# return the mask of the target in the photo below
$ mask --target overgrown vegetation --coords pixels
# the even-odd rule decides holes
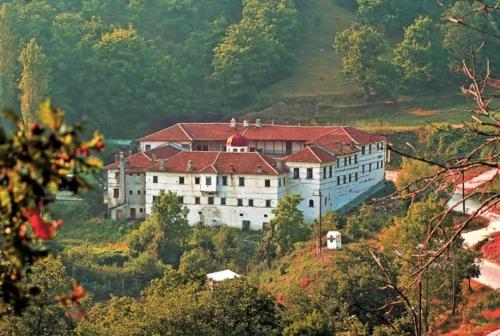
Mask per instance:
[[[36,1],[2,1],[0,12],[0,51],[0,106],[20,107],[24,115],[36,109],[39,101],[50,95],[55,98],[55,103],[67,111],[70,120],[79,120],[86,116],[90,127],[97,126],[110,137],[131,138],[141,134],[158,121],[176,120],[194,115],[206,120],[214,115],[220,117],[228,108],[248,103],[259,90],[284,76],[293,62],[293,49],[298,40],[301,27],[298,10],[293,0],[221,0],[162,0],[125,2],[121,0],[101,2],[91,0],[69,1],[40,0]],[[17,98],[17,82],[21,93],[21,102]],[[137,125],[131,130],[127,125]]]

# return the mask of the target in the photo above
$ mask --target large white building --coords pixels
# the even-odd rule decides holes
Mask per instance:
[[[191,225],[200,222],[210,226],[225,224],[230,226],[259,230],[273,217],[272,210],[285,195],[298,194],[304,199],[300,205],[306,220],[311,221],[330,210],[337,210],[359,197],[384,180],[384,171],[386,156],[386,141],[384,136],[370,134],[352,127],[340,126],[295,126],[255,123],[237,123],[233,120],[229,123],[180,123],[139,139],[140,152],[126,156],[122,153],[116,157],[115,162],[105,167],[107,174],[107,187],[105,198],[111,218],[143,219],[150,215],[155,198],[163,192],[174,191],[189,210],[188,218]]]

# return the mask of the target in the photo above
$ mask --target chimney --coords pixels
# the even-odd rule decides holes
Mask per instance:
[[[154,165],[155,161],[156,163],[157,157],[156,153],[152,153],[152,159]]]
[[[125,202],[125,182],[126,184],[125,175],[126,163],[125,156],[123,151],[120,151],[118,155],[119,163],[119,202],[120,204],[124,202]]]
[[[257,173],[262,173],[263,169],[262,171],[262,165],[260,164],[258,164],[257,169]]]
[[[131,151],[133,150],[129,150],[128,152],[128,156],[131,156],[133,152]]]
[[[279,160],[276,161],[276,166],[278,170],[281,170],[282,168],[282,162]]]
[[[235,170],[234,167],[234,164],[232,163],[230,163],[230,167],[232,172],[236,171]]]
[[[273,119],[271,122],[271,125],[274,125],[275,124]]]
[[[119,162],[118,155],[119,154],[115,154],[114,157],[114,162],[117,163]]]
[[[244,120],[243,123],[243,127],[249,127],[250,125],[249,121],[248,120]]]
[[[236,119],[233,117],[230,122],[230,127],[232,128],[236,128]]]
[[[255,124],[257,128],[261,128],[262,126],[262,124],[261,119],[256,119],[256,123]]]
[[[160,159],[159,162],[159,169],[163,171],[164,169],[165,171],[165,159]]]
[[[188,171],[192,171],[193,170],[192,161],[193,160],[188,160],[187,165],[187,169]]]

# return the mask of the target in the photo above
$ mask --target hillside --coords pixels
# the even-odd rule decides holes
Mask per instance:
[[[294,97],[348,94],[361,91],[361,88],[340,78],[341,66],[341,58],[333,52],[332,45],[333,39],[336,33],[345,29],[354,23],[354,17],[353,13],[335,4],[335,0],[310,0],[306,2],[301,15],[306,27],[304,35],[298,45],[296,56],[297,61],[289,77],[269,87],[265,94],[270,96],[283,97]]]
[[[354,13],[337,5],[334,0],[312,0],[307,2],[302,10],[302,18],[305,24],[305,30],[296,53],[296,62],[289,76],[265,89],[260,96],[259,102],[242,111],[242,117],[251,120],[259,118],[266,122],[320,124],[347,124],[376,131],[411,130],[429,123],[442,122],[458,123],[469,119],[469,105],[459,93],[459,88],[452,87],[448,92],[436,92],[415,96],[400,96],[382,100],[367,100],[358,85],[341,76],[342,65],[340,56],[333,51],[332,44],[335,34],[347,28],[355,22]]]

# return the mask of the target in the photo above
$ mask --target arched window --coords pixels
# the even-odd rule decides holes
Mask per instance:
[[[309,200],[309,207],[314,207],[314,200],[310,199],[312,200]]]

